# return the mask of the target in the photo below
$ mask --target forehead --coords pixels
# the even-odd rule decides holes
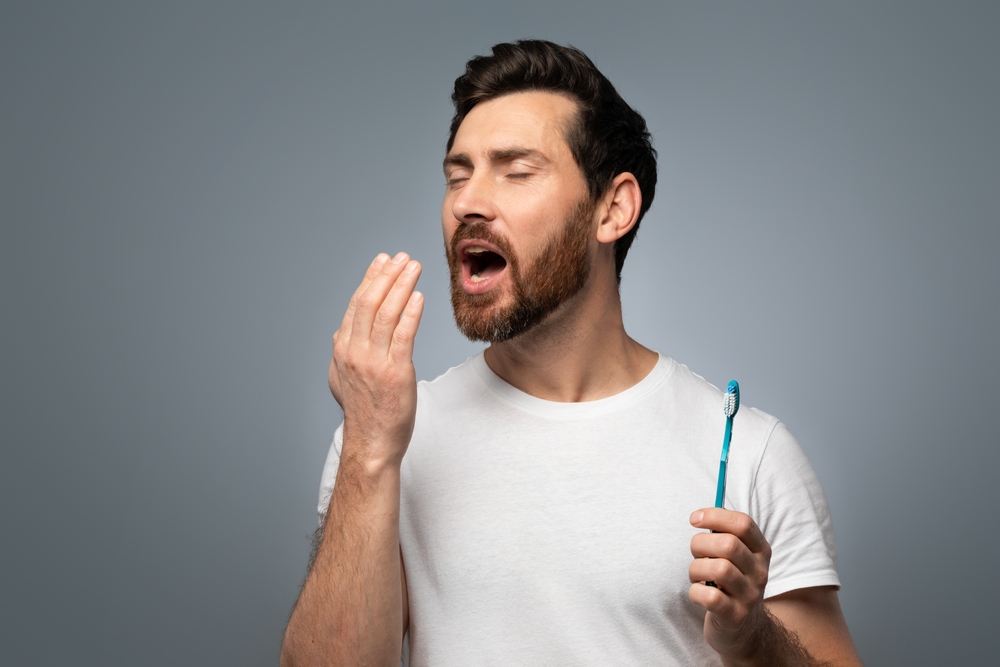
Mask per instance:
[[[457,132],[450,154],[464,153],[469,154],[499,148],[519,147],[542,151],[552,158],[567,156],[572,157],[566,140],[567,132],[577,111],[577,104],[570,96],[544,91],[531,91],[511,94],[477,104],[463,120]]]

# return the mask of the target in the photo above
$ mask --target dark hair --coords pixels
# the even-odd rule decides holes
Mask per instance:
[[[455,108],[446,149],[450,151],[460,124],[476,104],[512,93],[537,90],[567,94],[578,102],[578,111],[575,123],[567,132],[567,142],[587,182],[590,195],[594,203],[606,192],[617,175],[626,172],[634,174],[642,194],[642,203],[636,225],[615,243],[616,278],[620,282],[622,266],[643,217],[653,201],[656,182],[656,154],[644,118],[626,103],[609,81],[580,50],[540,40],[523,40],[494,45],[490,56],[477,56],[468,61],[464,74],[455,81],[452,98]]]

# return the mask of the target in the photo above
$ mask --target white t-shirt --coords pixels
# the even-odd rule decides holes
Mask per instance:
[[[688,600],[692,511],[713,505],[725,422],[722,392],[677,362],[663,355],[647,377],[622,393],[592,402],[556,403],[525,394],[493,374],[480,353],[432,382],[420,382],[415,429],[401,468],[400,540],[410,600],[409,659],[411,666],[530,665],[720,665],[720,660],[703,638],[704,610]],[[773,549],[766,597],[805,587],[839,585],[831,521],[820,483],[796,441],[778,420],[758,410],[742,407],[734,421],[725,506],[753,516]],[[342,443],[342,429],[338,429],[323,473],[319,510],[324,515],[330,500]]]

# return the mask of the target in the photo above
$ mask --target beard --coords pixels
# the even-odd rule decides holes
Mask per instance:
[[[455,320],[460,332],[470,340],[497,343],[509,340],[526,332],[540,323],[557,308],[578,293],[585,285],[590,273],[589,241],[594,207],[585,197],[567,218],[560,232],[551,238],[538,256],[529,264],[524,264],[514,252],[507,239],[485,222],[460,225],[450,240],[445,244],[451,279],[451,297]],[[479,239],[495,245],[507,260],[507,269],[512,294],[507,304],[500,303],[507,291],[495,288],[485,294],[471,295],[466,293],[462,286],[463,267],[456,247],[459,242],[468,239]]]

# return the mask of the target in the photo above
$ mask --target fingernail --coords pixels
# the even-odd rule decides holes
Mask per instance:
[[[379,253],[372,262],[372,266],[378,267],[384,264],[389,258],[386,253]]]
[[[399,264],[406,260],[406,253],[400,251],[392,260],[392,264]]]
[[[696,525],[702,521],[704,517],[704,512],[700,510],[695,512],[691,515],[690,520],[691,524]]]
[[[410,274],[416,271],[418,267],[418,262],[411,260],[408,264],[404,270],[404,273]]]

